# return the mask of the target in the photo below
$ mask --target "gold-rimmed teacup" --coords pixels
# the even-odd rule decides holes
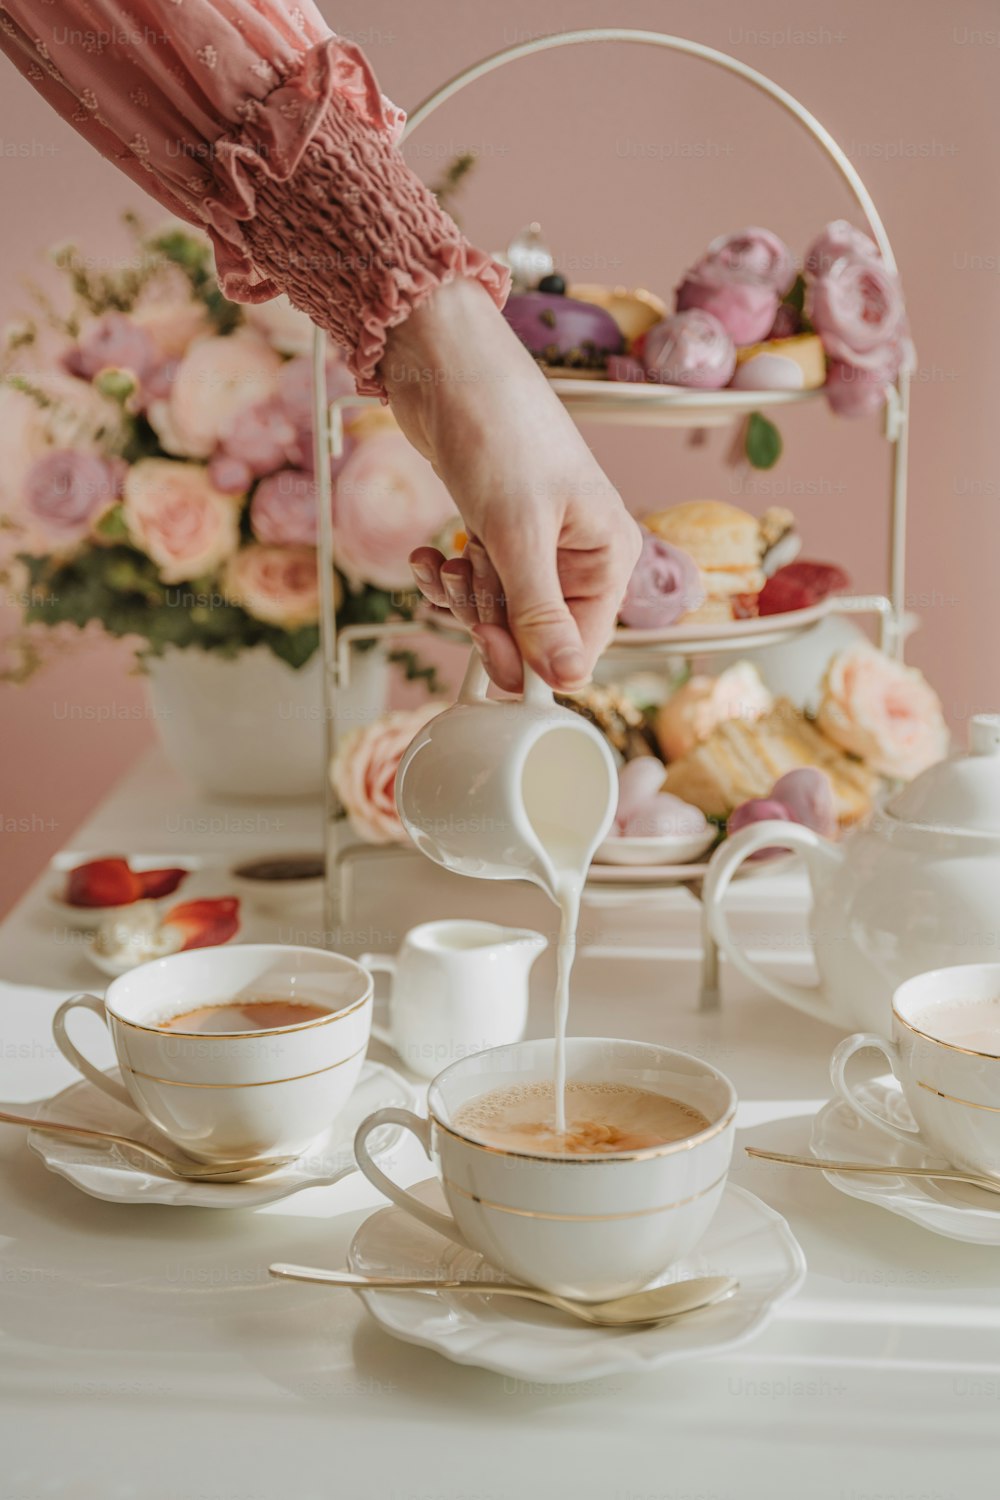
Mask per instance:
[[[136,1109],[170,1141],[194,1159],[206,1162],[299,1154],[326,1131],[348,1099],[362,1067],[371,1028],[373,983],[369,974],[352,959],[315,948],[266,944],[250,944],[193,950],[146,963],[111,982],[103,1001],[86,993],[67,1000],[54,1015],[53,1032],[58,1049],[97,1089]],[[262,1000],[304,1003],[325,1012],[317,1018],[284,1027],[215,1034],[174,1029],[166,1024],[198,1007]],[[78,1007],[92,1010],[104,1020],[110,1032],[123,1084],[118,1084],[81,1053],[66,1033],[67,1014]]]
[[[831,1080],[836,1091],[858,1115],[888,1135],[923,1148],[958,1167],[1000,1179],[1000,1035],[993,1052],[960,1045],[947,1037],[945,1007],[953,1020],[956,1007],[995,1003],[1000,1016],[1000,963],[978,963],[935,969],[905,980],[893,994],[891,1040],[875,1033],[858,1033],[843,1040],[831,1059]],[[886,1057],[913,1117],[916,1128],[879,1114],[864,1101],[846,1077],[847,1064],[856,1052],[869,1048],[880,1051]]]
[[[665,1095],[700,1112],[710,1123],[701,1131],[671,1143],[613,1155],[542,1156],[486,1145],[455,1128],[455,1118],[466,1104],[496,1089],[550,1082],[553,1076],[554,1044],[551,1040],[524,1042],[485,1051],[451,1064],[429,1086],[427,1120],[399,1108],[381,1109],[361,1123],[354,1143],[361,1172],[388,1197],[430,1228],[486,1256],[490,1262],[520,1280],[564,1296],[596,1301],[639,1291],[694,1247],[706,1230],[724,1190],[733,1147],[736,1095],[723,1074],[696,1057],[649,1043],[577,1037],[567,1041],[567,1080],[573,1082],[624,1084]],[[450,1214],[438,1213],[389,1179],[372,1160],[365,1142],[371,1131],[386,1123],[399,1124],[415,1133],[439,1176]]]

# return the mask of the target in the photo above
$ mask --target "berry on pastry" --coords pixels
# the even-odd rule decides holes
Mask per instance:
[[[800,560],[779,568],[765,583],[757,599],[757,611],[760,616],[774,615],[807,608],[821,602],[831,594],[844,591],[851,584],[848,575],[836,565]]]

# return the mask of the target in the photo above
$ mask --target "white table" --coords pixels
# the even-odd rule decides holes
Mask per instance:
[[[734,1175],[787,1217],[810,1261],[808,1283],[759,1339],[740,1353],[651,1375],[558,1387],[526,1386],[391,1340],[349,1294],[271,1282],[266,1267],[274,1259],[337,1265],[377,1194],[356,1179],[251,1213],[120,1205],[94,1201],[45,1171],[16,1129],[0,1128],[0,1499],[178,1500],[563,1500],[975,1500],[996,1495],[1000,1394],[1000,1252],[948,1241],[835,1192],[820,1176],[748,1161],[739,1148],[749,1140],[780,1150],[805,1151],[810,1116],[824,1097],[833,1032],[755,993],[728,971],[719,1014],[697,1014],[697,906],[684,892],[603,901],[588,910],[574,988],[571,1030],[656,1040],[700,1052],[732,1075],[742,1101]],[[215,806],[195,801],[151,755],[73,839],[73,851],[196,854],[225,863],[237,852],[320,845],[319,811],[307,806]],[[0,928],[0,980],[46,988],[6,992],[0,1032],[0,1100],[26,1102],[57,1092],[74,1077],[49,1040],[49,1017],[60,997],[96,977],[76,943],[61,941],[44,907],[41,881]],[[553,929],[543,898],[531,890],[455,881],[427,867],[385,861],[358,875],[356,947],[390,944],[413,919],[463,910]],[[748,881],[737,894],[741,924],[778,962],[799,963],[805,892],[795,874]],[[543,960],[534,972],[532,1034],[546,1033],[551,969]],[[398,1159],[401,1178],[428,1175],[415,1149]]]

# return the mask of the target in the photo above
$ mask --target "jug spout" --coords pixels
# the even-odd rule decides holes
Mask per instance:
[[[529,929],[511,929],[502,929],[497,945],[504,955],[508,957],[522,975],[527,976],[536,960],[548,946],[548,940],[542,933]]]

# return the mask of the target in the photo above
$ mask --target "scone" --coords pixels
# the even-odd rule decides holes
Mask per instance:
[[[794,516],[784,508],[769,508],[760,519],[727,502],[695,499],[643,517],[642,522],[652,533],[689,554],[700,570],[706,599],[700,608],[683,616],[683,624],[722,624],[755,611],[753,601],[764,586],[767,570],[765,561],[785,539],[794,537]],[[733,607],[738,598],[741,607]]]
[[[789,701],[780,699],[769,713],[753,722],[733,718],[718,725],[708,739],[668,767],[665,789],[698,807],[707,816],[724,817],[740,804],[752,798],[766,797],[775,783],[786,772],[806,765],[823,769],[830,778],[839,823],[846,827],[861,820],[869,812],[880,783],[878,777],[859,761],[845,754]]]
[[[816,389],[823,386],[826,380],[826,362],[823,344],[817,334],[802,334],[741,347],[736,350],[737,366],[730,383],[731,388],[749,390],[791,390]]]

